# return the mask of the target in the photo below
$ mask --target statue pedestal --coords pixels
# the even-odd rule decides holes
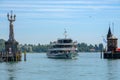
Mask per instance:
[[[16,41],[9,41],[9,40],[5,42],[5,50],[7,55],[8,61],[12,61],[10,60],[15,61],[21,61],[21,53],[18,49],[18,42]]]
[[[18,50],[18,42],[16,41],[6,41],[5,44],[5,51],[9,52],[10,50],[12,53],[16,53]]]

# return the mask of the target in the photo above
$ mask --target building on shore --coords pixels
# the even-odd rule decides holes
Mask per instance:
[[[106,59],[120,59],[120,48],[118,48],[118,38],[117,38],[112,34],[110,26],[108,31],[107,38],[107,49],[104,53],[103,57]]]

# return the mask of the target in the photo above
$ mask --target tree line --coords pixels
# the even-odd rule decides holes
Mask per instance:
[[[32,53],[33,52],[41,53],[39,52],[47,52],[50,46],[49,44],[43,44],[45,45],[38,43],[40,44],[19,44],[18,48],[19,48],[20,51],[25,52],[23,51],[30,52]],[[103,48],[103,44],[101,43],[97,45],[98,44],[92,45],[93,44],[88,45],[87,43],[78,43],[77,47],[78,45],[78,52],[100,52]],[[0,39],[0,51],[4,51],[5,49],[5,40],[4,39]]]

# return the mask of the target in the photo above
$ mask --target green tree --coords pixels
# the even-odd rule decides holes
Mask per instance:
[[[0,51],[4,51],[5,49],[5,40],[4,39],[0,39]]]

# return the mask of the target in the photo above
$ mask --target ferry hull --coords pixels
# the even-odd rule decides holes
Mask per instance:
[[[47,57],[49,58],[58,59],[71,59],[77,56],[79,54],[75,53],[56,53],[58,54],[52,53],[54,54],[47,53]]]

